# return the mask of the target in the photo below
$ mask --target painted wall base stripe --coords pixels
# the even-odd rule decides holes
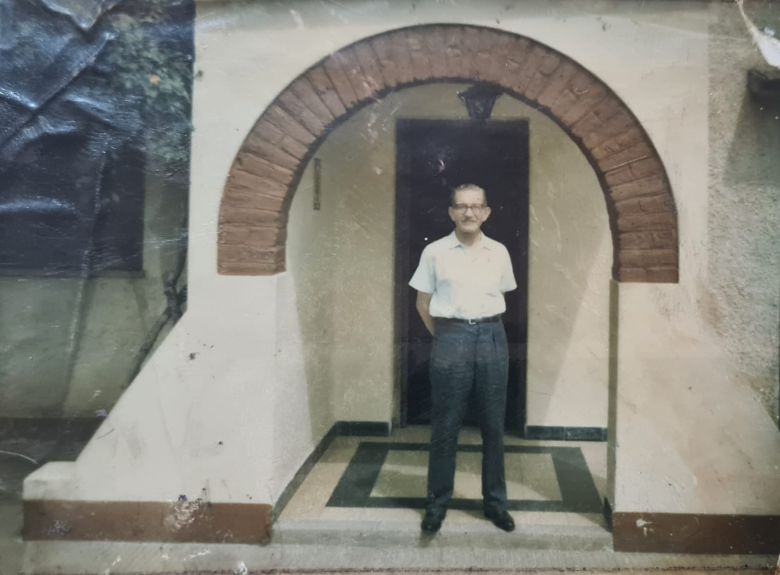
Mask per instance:
[[[607,441],[608,434],[607,428],[595,427],[575,427],[553,426],[532,426],[530,425],[525,428],[524,439],[541,440],[582,441]]]
[[[337,421],[334,425],[337,434],[341,436],[373,436],[388,437],[392,431],[389,422],[375,421]]]
[[[614,512],[612,516],[614,551],[642,552],[722,554],[780,554],[780,516],[649,513]]]
[[[270,542],[272,509],[268,504],[207,503],[202,501],[154,502],[30,500],[24,502],[24,518],[23,539],[28,540],[95,540],[258,544]]]

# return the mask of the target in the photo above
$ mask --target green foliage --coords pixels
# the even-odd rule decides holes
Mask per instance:
[[[167,171],[177,171],[188,158],[189,134],[191,130],[190,113],[190,103],[191,63],[189,54],[172,49],[166,39],[166,35],[174,26],[191,26],[190,22],[178,22],[172,20],[168,7],[173,3],[168,0],[133,0],[131,9],[122,12],[123,4],[119,5],[119,10],[109,14],[109,25],[114,38],[105,54],[105,62],[113,71],[110,81],[117,91],[143,96],[147,141],[147,155],[152,163],[160,165]]]

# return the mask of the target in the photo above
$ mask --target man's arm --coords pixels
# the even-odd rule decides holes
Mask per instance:
[[[430,333],[434,336],[434,322],[429,310],[432,294],[426,293],[421,291],[417,291],[416,308],[423,322]]]

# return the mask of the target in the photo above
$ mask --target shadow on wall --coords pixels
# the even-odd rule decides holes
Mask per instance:
[[[724,181],[731,186],[747,185],[756,186],[776,185],[780,179],[780,166],[777,161],[777,152],[780,147],[780,103],[751,96],[745,88],[739,109],[734,136],[728,144],[728,154],[726,163],[723,169]]]
[[[297,224],[289,242],[288,257],[296,262],[290,271],[279,276],[276,327],[277,338],[274,411],[274,458],[280,465],[277,470],[278,489],[282,489],[299,469],[305,457],[318,445],[334,424],[334,373],[333,363],[337,342],[334,337],[334,294],[337,280],[331,272],[333,265],[330,252],[316,249],[327,242],[328,230],[323,230],[311,220],[316,216],[310,210],[301,210],[302,221]],[[303,201],[310,206],[312,201],[311,171],[310,166],[303,176],[296,192],[296,201]]]
[[[568,187],[551,184],[544,175],[540,175],[538,189],[532,190],[531,233],[531,275],[529,279],[532,305],[529,311],[529,392],[537,394],[532,399],[535,421],[546,422],[555,421],[559,425],[566,424],[566,416],[556,412],[559,406],[554,405],[556,388],[595,379],[604,389],[604,411],[606,407],[606,390],[608,326],[604,316],[607,306],[609,283],[609,262],[599,256],[612,254],[609,230],[601,200],[588,195],[601,193],[595,180],[593,186]],[[573,160],[568,155],[557,154],[549,169],[559,170]]]
[[[780,294],[777,289],[780,284],[780,227],[780,207],[777,191],[780,180],[780,103],[755,99],[745,90],[744,82],[737,86],[742,95],[732,139],[716,140],[711,143],[716,149],[714,157],[725,157],[724,163],[710,166],[712,180],[708,219],[710,237],[709,270],[714,296],[705,310],[705,316],[725,340],[727,351],[735,357],[742,376],[758,394],[768,413],[778,422],[780,343]]]
[[[535,425],[581,425],[606,427],[608,322],[607,317],[612,243],[602,190],[593,170],[575,143],[548,119],[534,110],[527,110],[531,120],[531,173],[529,243],[529,310],[528,399],[530,424]],[[589,414],[578,421],[584,407]]]

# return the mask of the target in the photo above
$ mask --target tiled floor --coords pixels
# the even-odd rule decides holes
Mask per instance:
[[[370,520],[375,521],[418,522],[424,502],[429,428],[411,427],[395,430],[391,437],[337,437],[309,472],[280,515],[280,522]],[[606,484],[606,444],[599,442],[528,441],[507,435],[505,442],[507,488],[511,511],[518,525],[579,526],[606,529],[602,508]],[[487,523],[481,515],[481,460],[479,431],[467,427],[460,435],[454,498],[445,524],[469,525]]]

